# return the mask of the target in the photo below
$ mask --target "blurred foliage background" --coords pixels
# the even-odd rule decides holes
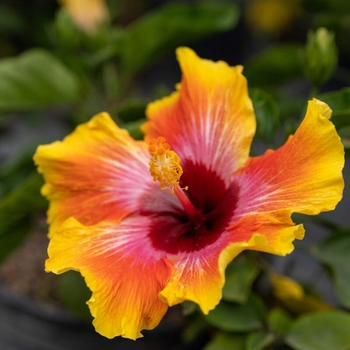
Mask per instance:
[[[63,0],[59,2],[44,0],[2,0],[0,6],[0,265],[0,281],[8,289],[23,277],[8,273],[7,266],[21,259],[26,263],[24,246],[34,232],[43,238],[43,252],[39,259],[40,267],[44,265],[46,241],[45,213],[48,203],[39,195],[43,181],[33,165],[32,156],[37,146],[63,137],[77,125],[90,119],[96,113],[107,110],[117,123],[127,129],[136,138],[143,138],[139,126],[145,119],[144,111],[147,103],[170,93],[181,76],[173,53],[177,46],[189,45],[202,57],[225,60],[232,65],[243,64],[258,122],[257,137],[253,144],[252,155],[260,154],[268,147],[277,148],[295,131],[303,116],[307,100],[316,97],[328,103],[333,110],[332,119],[347,149],[350,144],[350,50],[348,42],[350,35],[350,3],[340,0],[229,0],[225,1],[97,0]],[[229,267],[221,304],[205,318],[192,303],[185,303],[182,309],[185,320],[181,335],[183,344],[190,344],[192,349],[221,350],[232,349],[241,350],[285,349],[308,350],[350,350],[350,235],[348,210],[349,192],[345,192],[344,199],[334,214],[308,218],[296,216],[294,220],[305,222],[310,238],[297,245],[294,253],[282,263],[280,259],[250,252],[240,255]],[[68,308],[83,318],[89,318],[85,302],[90,294],[78,274],[70,273],[45,281],[35,272],[29,286],[19,285],[17,292],[26,293],[40,302],[48,302]],[[300,278],[300,270],[307,270],[309,278]]]

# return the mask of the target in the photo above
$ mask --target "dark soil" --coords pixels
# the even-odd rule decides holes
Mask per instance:
[[[47,248],[48,244],[47,231],[47,226],[43,217],[37,220],[35,227],[27,236],[21,246],[7,257],[0,265],[0,283],[4,285],[9,290],[13,292],[33,299],[41,302],[48,303],[53,306],[62,307],[58,300],[56,293],[55,294],[57,277],[51,273],[46,273],[44,269],[45,261],[47,257]]]

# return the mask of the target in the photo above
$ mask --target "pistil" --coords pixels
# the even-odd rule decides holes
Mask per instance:
[[[149,169],[154,181],[159,181],[161,190],[169,190],[171,193],[176,195],[189,219],[197,228],[201,226],[205,220],[204,215],[195,207],[179,185],[180,178],[183,173],[183,170],[180,164],[180,158],[174,151],[170,150],[170,145],[166,141],[164,137],[159,137],[150,141],[149,150],[152,156],[149,163],[150,168]]]
[[[177,197],[179,200],[190,221],[196,225],[198,227],[202,225],[205,220],[205,218],[203,214],[197,209],[179,186],[178,186],[174,188],[174,192]]]

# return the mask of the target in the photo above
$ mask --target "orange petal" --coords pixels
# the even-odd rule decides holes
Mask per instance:
[[[61,142],[55,142],[49,145],[39,146],[34,157],[39,172],[43,173],[46,183],[42,189],[42,193],[50,200],[48,218],[52,231],[70,217],[74,217],[84,225],[92,225],[103,220],[107,220],[116,222],[138,209],[138,200],[144,190],[153,182],[148,169],[149,154],[145,142],[135,142],[125,130],[118,128],[107,113],[101,113],[85,124],[81,125]]]
[[[172,267],[168,261],[155,252],[146,237],[149,220],[143,217],[134,217],[123,220],[119,225],[112,225],[108,223],[100,223],[94,226],[85,227],[72,218],[68,219],[53,236],[48,249],[49,258],[46,262],[46,270],[59,274],[69,270],[77,270],[85,277],[86,283],[93,293],[88,303],[91,313],[95,318],[93,322],[97,332],[109,338],[121,335],[127,338],[134,339],[142,337],[141,330],[155,328],[164,315],[168,306],[158,298],[158,294],[165,286],[172,272]]]
[[[165,288],[159,294],[160,299],[167,303],[171,306],[182,302],[185,300],[189,300],[198,304],[204,314],[208,314],[220,301],[222,296],[222,291],[225,281],[225,271],[228,264],[239,254],[244,250],[257,247],[267,251],[269,247],[268,241],[264,235],[258,234],[251,235],[249,239],[245,241],[229,242],[230,237],[228,232],[223,232],[219,240],[212,245],[205,248],[197,252],[185,253],[180,256],[174,256],[174,262],[173,263],[175,270],[171,278]]]
[[[185,252],[175,255],[168,255],[168,259],[173,263],[175,270],[166,287],[161,291],[159,295],[162,300],[172,306],[187,300],[193,301],[199,305],[203,313],[207,314],[210,310],[214,309],[221,299],[222,293],[222,288],[225,282],[225,271],[228,264],[239,254],[244,250],[257,250],[275,254],[286,254],[291,252],[293,248],[292,242],[296,237],[302,239],[304,232],[302,225],[294,225],[291,219],[282,215],[274,217],[263,213],[255,214],[247,215],[230,226],[227,231],[223,231],[217,240],[199,251]]]
[[[242,74],[242,66],[231,67],[222,61],[216,62],[199,58],[190,48],[178,48],[177,55],[183,75],[181,85],[177,86],[179,91],[167,97],[148,105],[146,113],[150,121],[142,126],[148,140],[160,136],[164,136],[176,153],[180,156],[181,160],[188,160],[205,165],[209,169],[220,169],[220,173],[223,179],[228,179],[231,173],[246,163],[248,157],[251,141],[255,131],[255,118],[251,101],[248,96],[246,80]]]
[[[332,110],[324,103],[315,99],[309,102],[305,118],[296,132],[282,147],[275,151],[268,151],[262,156],[250,159],[244,169],[236,173],[233,178],[240,188],[239,199],[234,219],[236,223],[230,229],[235,240],[249,240],[253,233],[262,233],[268,237],[269,244],[272,244],[268,250],[264,250],[284,255],[293,249],[292,242],[294,238],[302,238],[301,228],[292,233],[293,229],[290,217],[293,212],[312,215],[333,209],[342,197],[343,185],[342,170],[344,163],[344,149],[333,125],[329,120]],[[240,229],[242,236],[238,238],[236,231],[240,222],[246,229]],[[274,231],[269,229],[275,224],[282,225],[281,229]]]
[[[172,306],[187,300],[193,301],[199,305],[202,311],[206,314],[216,306],[220,300],[225,279],[224,274],[225,266],[222,271],[219,270],[218,259],[219,251],[213,252],[206,250],[207,251],[195,252],[188,254],[182,254],[179,260],[174,263],[175,272],[165,288],[159,294],[160,299]]]
[[[228,263],[242,251],[248,249],[283,255],[293,251],[293,239],[303,239],[304,231],[303,225],[295,225],[290,218],[292,212],[299,212],[314,214],[322,210],[331,210],[340,199],[343,187],[341,172],[343,165],[344,152],[338,136],[330,120],[330,110],[324,103],[314,100],[310,104],[304,121],[294,136],[280,149],[274,152],[270,151],[263,156],[249,161],[246,167],[236,173],[233,178],[239,189],[239,199],[231,224],[215,243],[199,251],[181,255],[174,263],[175,272],[166,287],[160,292],[160,298],[171,305],[190,300],[199,304],[203,312],[207,313],[214,308],[221,298],[221,290],[224,283],[224,272]]]

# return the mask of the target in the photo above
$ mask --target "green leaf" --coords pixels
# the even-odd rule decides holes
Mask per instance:
[[[248,335],[246,343],[246,350],[262,350],[273,343],[274,339],[274,335],[270,333],[266,333],[262,331],[258,331],[260,332],[251,333]]]
[[[100,22],[94,32],[87,32],[76,25],[65,8],[60,8],[57,12],[55,22],[47,28],[51,40],[59,50],[60,54],[67,60],[71,61],[77,59],[76,63],[86,65],[92,68],[105,62],[112,64],[112,58],[118,54],[120,39],[124,32],[118,27],[111,27],[109,21]]]
[[[196,314],[191,315],[191,317],[187,317],[188,322],[185,327],[183,331],[181,336],[184,342],[189,343],[193,342],[197,339],[203,334],[208,330],[209,326],[207,322],[205,320],[199,313],[194,313]]]
[[[145,112],[147,104],[144,100],[136,98],[131,98],[133,99],[129,99],[119,106],[117,110],[118,117],[123,121],[125,122],[134,121],[145,118]]]
[[[10,218],[6,217],[5,218],[0,215],[0,263],[14,250],[21,245],[25,238],[31,227],[31,221],[29,216],[19,217],[14,220]]]
[[[23,29],[25,26],[25,24],[19,13],[16,11],[15,7],[10,6],[5,4],[0,4],[0,32],[8,34],[13,33],[19,34]]]
[[[239,15],[238,7],[233,4],[220,2],[221,3],[171,3],[145,15],[125,29],[125,35],[121,38],[120,49],[122,69],[135,72],[163,54],[174,49],[179,46],[214,33],[229,30],[237,23]]]
[[[50,33],[54,40],[56,40],[55,44],[61,48],[59,49],[68,50],[66,49],[72,50],[76,49],[81,43],[81,42],[87,35],[75,25],[71,17],[65,8],[60,8],[56,13],[56,17],[54,22],[50,28],[49,26]]]
[[[286,339],[286,343],[294,349],[299,350],[350,350],[350,314],[338,311],[327,311],[307,315],[299,319],[293,326]]]
[[[350,88],[345,88],[341,90],[325,93],[316,97],[320,100],[327,103],[333,111],[331,119],[335,125],[337,129],[339,129],[350,126]]]
[[[250,259],[246,255],[242,255],[232,261],[228,266],[226,270],[226,280],[225,285],[223,289],[223,299],[227,301],[236,302],[241,304],[246,303],[249,296],[251,292],[251,286],[258,274],[259,270]]]
[[[271,145],[273,143],[275,135],[278,129],[279,125],[279,109],[277,104],[273,97],[269,94],[257,88],[249,89],[249,94],[252,100],[256,116],[257,122],[257,135],[266,142]]]
[[[40,195],[40,190],[44,182],[43,181],[42,176],[36,173],[34,173],[26,179],[21,183],[12,191],[2,198],[0,202],[0,222],[2,218],[13,218],[14,221],[21,217],[39,212],[46,210],[47,206],[47,201]]]
[[[277,103],[279,111],[279,118],[281,121],[285,121],[291,120],[299,125],[300,114],[305,108],[305,98],[303,97],[294,96],[291,99],[290,93],[279,90],[277,94],[274,94],[274,98]]]
[[[140,128],[142,124],[146,121],[145,119],[141,119],[141,120],[134,121],[123,124],[122,127],[126,129],[134,139],[139,140],[143,139],[143,133]]]
[[[337,235],[333,235],[328,237],[315,248],[314,253],[315,257],[320,261],[330,267],[334,281],[336,295],[342,305],[350,309],[350,254],[349,255],[350,247],[350,232],[346,232]]]
[[[86,320],[91,320],[91,315],[88,307],[86,303],[91,296],[91,292],[85,283],[84,279],[78,272],[74,271],[69,271],[59,276],[58,277],[58,294],[62,302],[72,311],[82,318]]]
[[[293,323],[292,319],[283,309],[279,308],[274,308],[269,312],[267,320],[269,330],[273,332],[278,335],[285,336],[289,331]]]
[[[345,127],[339,130],[338,133],[341,138],[342,143],[346,151],[350,149],[350,126],[347,127]]]
[[[186,301],[186,299],[181,305],[182,314],[185,316],[191,315],[192,314],[199,309],[196,303],[190,301]]]
[[[229,331],[242,332],[254,330],[261,328],[264,315],[264,306],[258,298],[252,295],[251,295],[246,304],[238,304],[221,301],[220,304],[205,317],[208,322],[214,326],[222,330]]]
[[[115,118],[115,122],[125,129],[129,131],[130,135],[135,139],[140,140],[144,137],[143,133],[140,128],[142,124],[146,122],[145,115],[145,111],[147,103],[140,99],[130,99],[128,100],[120,106],[118,108],[116,111],[117,117]]]
[[[246,335],[242,334],[230,334],[222,332],[221,332],[210,341],[204,348],[204,350],[246,350],[245,344],[246,342]]]
[[[36,109],[52,105],[66,103],[74,101],[78,96],[78,83],[76,78],[71,71],[67,68],[54,56],[47,51],[40,49],[33,49],[15,58],[8,58],[0,60],[0,111],[14,111]]]
[[[32,227],[31,223],[33,214],[46,210],[47,206],[47,202],[40,194],[40,189],[43,183],[42,177],[38,174],[34,173],[25,180],[16,188],[1,199],[0,204],[0,261],[4,259],[9,253],[20,245],[26,235]]]
[[[35,167],[33,161],[33,152],[27,152],[16,159],[8,164],[4,165],[5,166],[0,166],[0,198],[4,196],[4,195],[12,190],[25,180],[29,176],[35,171]]]
[[[303,75],[299,62],[299,54],[302,47],[298,45],[276,45],[269,47],[258,55],[245,65],[244,72],[250,86],[258,86],[260,87],[266,85],[274,86],[280,84],[285,83]]]

